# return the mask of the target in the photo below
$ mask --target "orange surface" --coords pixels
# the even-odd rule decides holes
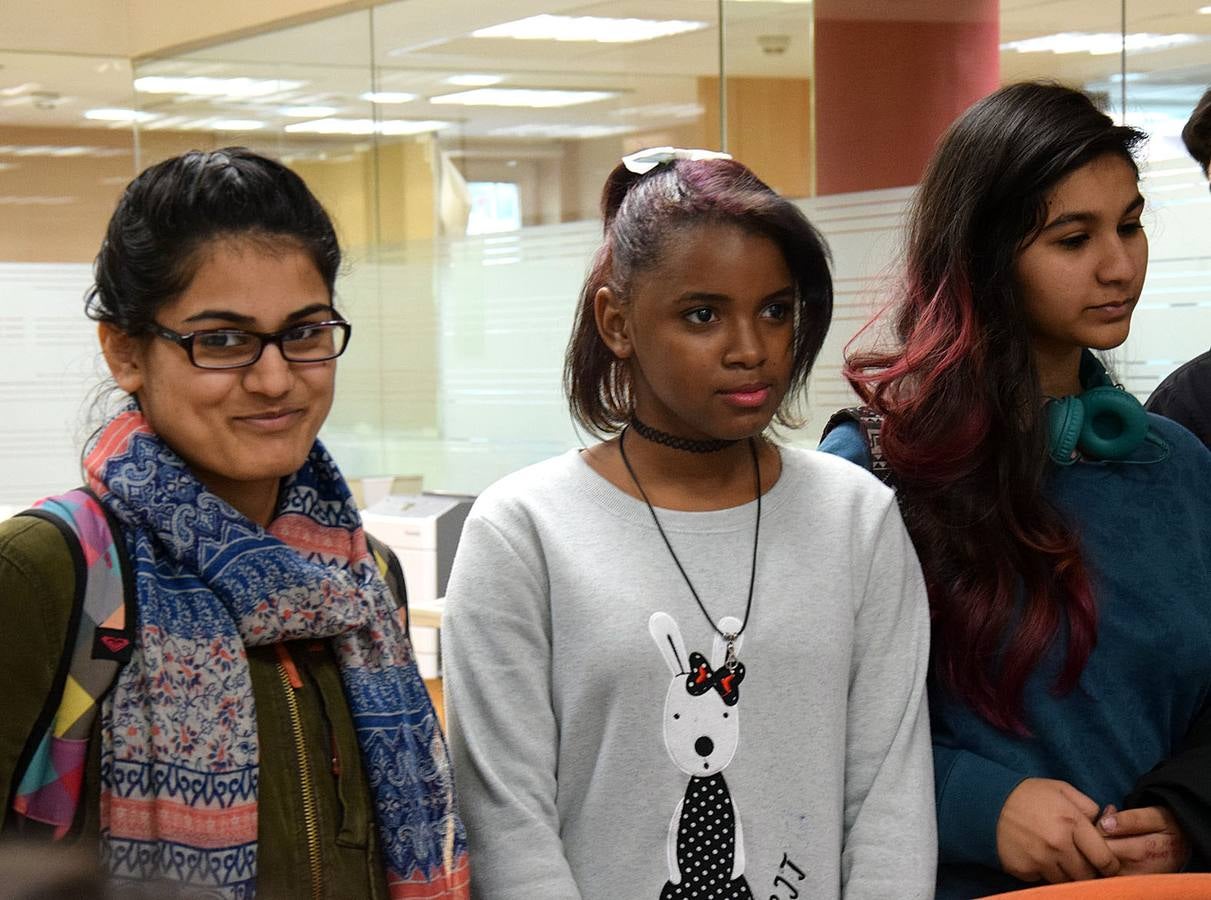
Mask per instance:
[[[1080,900],[1085,897],[1100,900],[1190,900],[1211,900],[1211,874],[1177,874],[1119,877],[1044,886],[994,896],[1006,900]]]
[[[435,678],[433,679],[425,679],[425,684],[435,709],[439,722],[444,732],[445,728],[444,693],[442,678]]]

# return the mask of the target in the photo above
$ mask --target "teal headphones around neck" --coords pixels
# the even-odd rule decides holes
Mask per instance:
[[[1063,466],[1071,465],[1082,455],[1099,460],[1124,460],[1149,438],[1148,416],[1140,402],[1123,388],[1113,383],[1100,363],[1089,351],[1084,351],[1081,359],[1079,377],[1083,390],[1079,395],[1050,399],[1045,406],[1049,433],[1049,455],[1054,462]],[[1168,456],[1168,446],[1155,439]]]

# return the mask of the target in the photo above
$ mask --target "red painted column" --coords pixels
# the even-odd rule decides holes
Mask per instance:
[[[819,195],[917,184],[938,138],[963,109],[999,86],[999,0],[815,0],[815,59],[817,191]]]

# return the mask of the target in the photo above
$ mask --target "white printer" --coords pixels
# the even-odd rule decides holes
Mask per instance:
[[[437,677],[439,673],[437,632],[434,626],[439,622],[442,603],[463,524],[474,500],[472,496],[434,492],[426,492],[419,494],[391,494],[377,501],[361,514],[364,528],[396,552],[403,569],[412,624],[412,641],[422,675],[427,678]]]

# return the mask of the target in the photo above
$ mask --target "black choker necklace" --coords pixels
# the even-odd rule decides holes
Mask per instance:
[[[637,434],[646,440],[680,450],[695,453],[710,453],[717,452],[737,443],[734,439],[713,439],[699,440],[679,437],[653,428],[632,415],[629,427],[633,427]]]
[[[756,486],[756,520],[754,529],[753,550],[750,573],[750,581],[744,617],[738,630],[733,633],[723,632],[711,617],[679,560],[656,515],[655,510],[638,479],[625,451],[625,438],[628,428],[619,436],[618,446],[623,463],[649,511],[663,541],[699,608],[713,630],[721,636],[726,643],[725,664],[729,672],[735,672],[739,664],[736,653],[736,644],[746,628],[753,601],[761,516],[762,493],[761,488],[761,476],[756,441],[750,437],[748,443],[753,463]]]

